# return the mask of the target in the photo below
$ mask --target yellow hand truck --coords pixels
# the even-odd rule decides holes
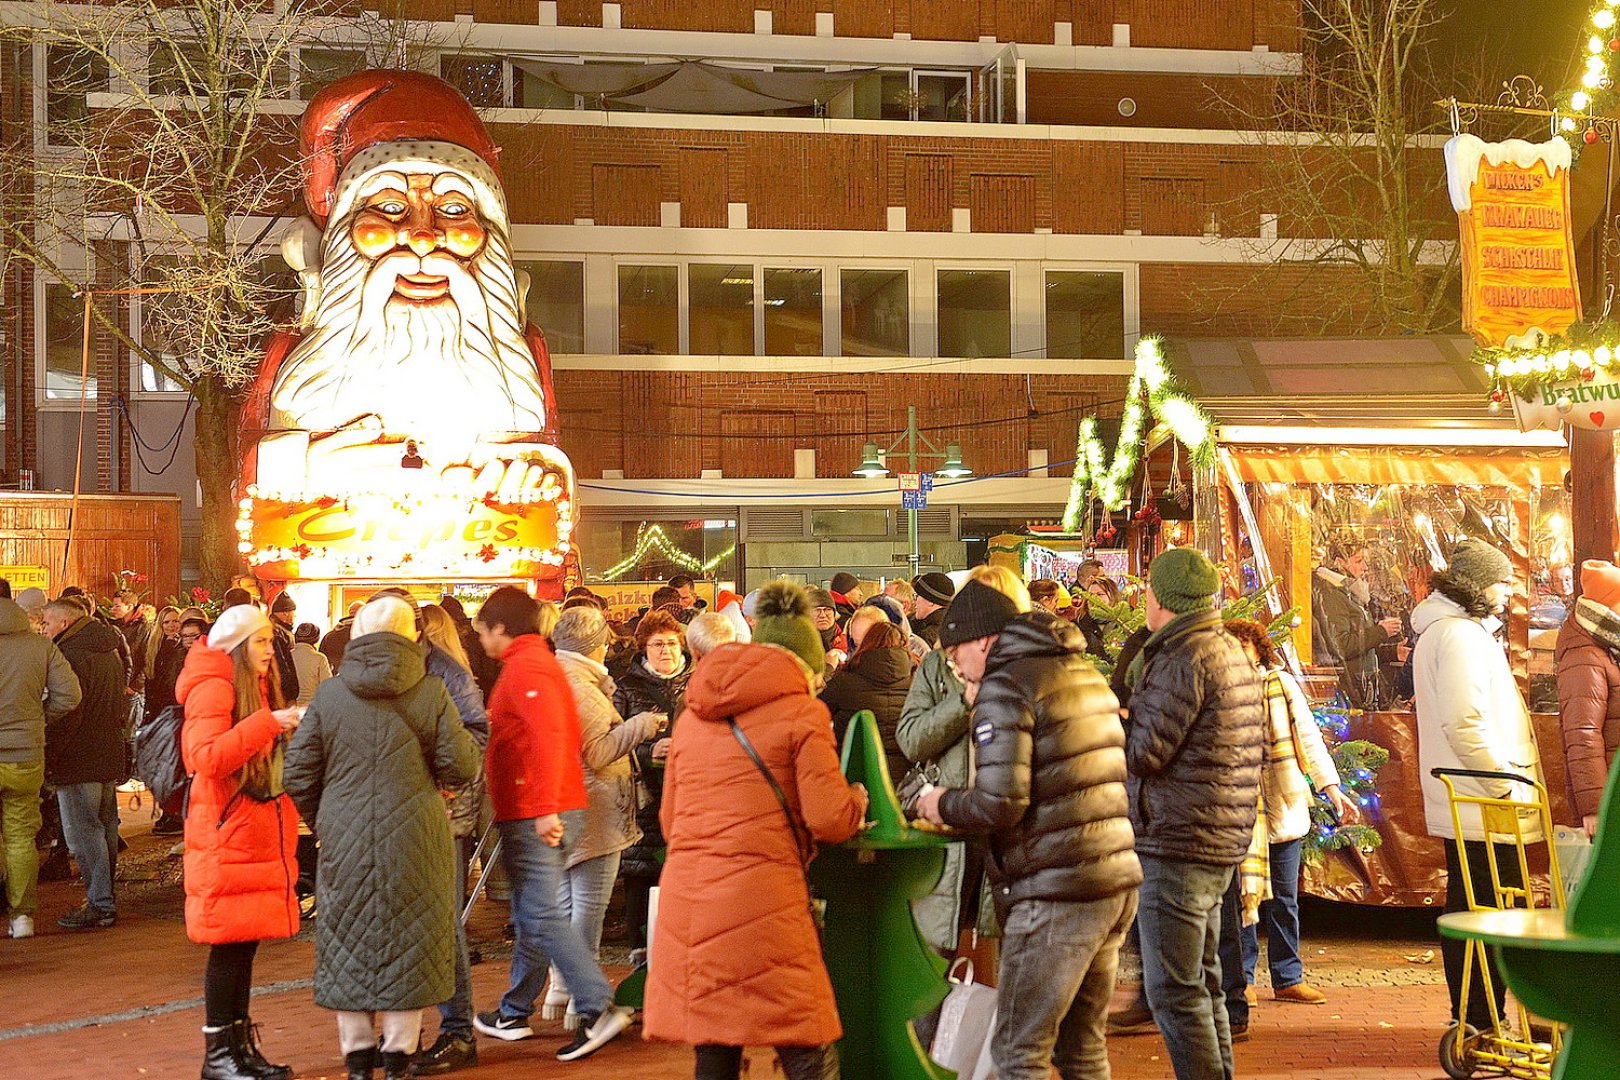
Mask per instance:
[[[1457,843],[1462,882],[1469,912],[1536,907],[1527,849],[1530,844],[1544,842],[1549,852],[1550,908],[1564,909],[1565,892],[1553,838],[1554,828],[1547,788],[1536,779],[1513,773],[1463,769],[1434,768],[1430,773],[1446,785]],[[1475,1077],[1548,1078],[1561,1050],[1561,1029],[1552,1024],[1546,1041],[1536,1041],[1528,1011],[1515,1001],[1516,1034],[1498,1008],[1494,982],[1495,974],[1483,941],[1467,940],[1457,1014],[1439,1042],[1439,1062],[1451,1080],[1471,1080]],[[1492,896],[1476,896],[1464,832],[1464,810],[1476,807],[1488,842],[1483,845],[1492,885]],[[1468,1003],[1477,978],[1490,1013],[1490,1027],[1482,1032],[1466,1022]],[[1454,781],[1459,777],[1510,785],[1508,797],[1486,797],[1459,792]],[[1510,847],[1513,855],[1505,868],[1517,871],[1516,878],[1504,876],[1504,857],[1498,854],[1499,847]],[[1523,789],[1533,793],[1533,800],[1512,797]]]

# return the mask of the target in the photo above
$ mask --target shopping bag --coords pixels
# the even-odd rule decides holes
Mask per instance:
[[[993,1029],[997,997],[996,989],[973,982],[974,968],[971,959],[959,958],[952,965],[947,976],[951,988],[941,1007],[936,1031],[931,1045],[930,1056],[938,1064],[957,1073],[964,1078],[972,1078],[975,1065],[986,1051],[990,1035]]]
[[[957,1080],[997,1080],[991,1051],[993,1039],[987,1036],[971,1071],[960,1072]],[[990,1026],[990,1032],[993,1036],[998,1014],[992,1010]]]
[[[1584,878],[1592,854],[1592,845],[1583,828],[1558,827],[1554,834],[1554,842],[1565,893],[1565,903],[1572,897],[1579,882]]]

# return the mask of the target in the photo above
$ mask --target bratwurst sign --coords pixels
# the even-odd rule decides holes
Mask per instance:
[[[1570,146],[1561,137],[1536,145],[1519,139],[1490,144],[1470,135],[1457,135],[1445,147],[1450,197],[1459,216],[1463,279],[1463,325],[1481,345],[1499,347],[1537,331],[1549,337],[1560,335],[1581,318],[1581,307],[1570,219]]]

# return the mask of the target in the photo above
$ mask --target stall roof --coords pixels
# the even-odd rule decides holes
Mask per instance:
[[[1173,371],[1219,424],[1338,428],[1347,427],[1516,429],[1510,410],[1493,417],[1487,411],[1483,375],[1469,359],[1474,344],[1466,337],[1432,336],[1392,338],[1257,339],[1174,339],[1167,344]]]

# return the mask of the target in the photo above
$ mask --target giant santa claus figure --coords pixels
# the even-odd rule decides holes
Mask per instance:
[[[543,484],[573,498],[572,469],[558,448],[549,359],[540,331],[525,321],[526,278],[513,266],[509,219],[497,165],[498,149],[460,92],[438,79],[415,71],[372,70],[344,78],[323,89],[307,106],[301,134],[308,218],[286,236],[282,252],[305,286],[299,331],[277,335],[269,346],[248,413],[262,432],[248,466],[248,479],[264,489],[294,496],[425,490],[526,495]]]

